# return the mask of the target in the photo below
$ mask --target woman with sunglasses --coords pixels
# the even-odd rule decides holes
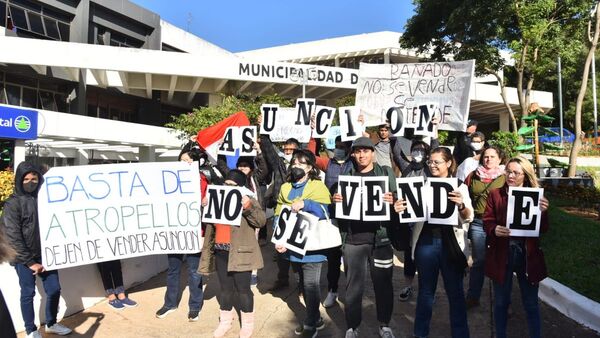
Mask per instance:
[[[415,337],[428,337],[434,300],[439,274],[441,272],[450,309],[451,337],[469,338],[469,332],[463,286],[463,276],[467,266],[468,248],[466,244],[468,228],[473,212],[471,201],[466,185],[460,182],[458,188],[449,193],[448,201],[456,205],[459,215],[459,222],[455,225],[445,225],[422,222],[415,223],[412,238],[412,252],[418,274],[418,294],[413,333]],[[439,147],[432,150],[429,158],[426,162],[432,177],[443,178],[452,178],[456,169],[456,163],[449,149],[445,147]],[[406,201],[399,199],[394,204],[395,211],[401,214],[406,208]]]
[[[501,188],[490,191],[483,219],[488,241],[485,263],[485,274],[493,280],[494,294],[494,316],[497,338],[506,337],[506,329],[508,317],[508,308],[511,302],[511,296],[513,277],[513,273],[516,273],[521,293],[521,297],[526,314],[530,337],[541,337],[541,323],[538,299],[538,290],[539,282],[547,276],[547,272],[543,254],[538,237],[511,237],[510,229],[506,226],[509,187],[539,187],[533,166],[528,160],[521,157],[517,157],[508,161],[505,172],[506,184]],[[546,232],[549,226],[547,211],[549,204],[547,198],[542,198],[540,205],[542,213],[540,228],[540,232]]]

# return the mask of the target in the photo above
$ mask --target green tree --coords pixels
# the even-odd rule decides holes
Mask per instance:
[[[260,113],[260,106],[267,103],[274,104],[278,104],[282,106],[289,107],[293,104],[291,100],[282,97],[276,94],[259,97],[224,95],[222,103],[216,106],[194,108],[192,112],[176,116],[172,116],[172,121],[167,123],[165,126],[182,132],[179,137],[186,140],[189,136],[196,135],[198,131],[216,124],[231,115],[240,111],[244,111],[252,124],[257,124]]]
[[[589,0],[473,0],[467,1],[449,0],[414,0],[416,14],[408,22],[401,40],[402,46],[416,48],[421,52],[429,53],[431,58],[441,61],[450,57],[456,60],[476,59],[476,75],[491,74],[496,77],[500,85],[502,98],[512,123],[513,132],[517,132],[517,117],[529,115],[530,95],[536,78],[546,75],[551,65],[556,65],[549,60],[555,58],[563,50],[580,51],[585,24],[581,19],[589,10],[593,2]],[[516,87],[521,110],[515,114],[507,101],[506,90],[507,78],[499,73],[509,67],[515,76]],[[509,52],[513,60],[507,66],[501,52]]]

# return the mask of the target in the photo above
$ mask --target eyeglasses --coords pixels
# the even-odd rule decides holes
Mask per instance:
[[[426,163],[428,166],[436,166],[436,167],[441,165],[446,162],[444,161],[439,161],[427,160]]]
[[[524,174],[523,172],[519,172],[515,171],[505,170],[505,174],[506,176],[510,176],[512,175],[516,177],[518,177]]]

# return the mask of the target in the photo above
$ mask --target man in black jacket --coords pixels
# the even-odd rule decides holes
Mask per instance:
[[[18,276],[21,289],[21,310],[27,333],[27,337],[42,338],[35,324],[35,314],[33,304],[33,299],[35,295],[36,275],[42,279],[43,286],[48,298],[46,302],[46,333],[52,333],[60,335],[66,335],[72,333],[70,329],[56,322],[60,297],[60,287],[58,271],[46,271],[41,262],[41,247],[37,207],[37,195],[44,178],[37,167],[28,162],[21,162],[17,168],[15,175],[15,183],[14,192],[5,204],[2,215],[8,241],[16,252],[16,256],[11,263],[15,268]]]
[[[474,151],[470,148],[471,139],[472,135],[477,131],[478,122],[472,118],[468,122],[466,132],[457,132],[456,143],[453,154],[457,162],[457,166],[461,164],[466,158],[471,157],[475,155]]]

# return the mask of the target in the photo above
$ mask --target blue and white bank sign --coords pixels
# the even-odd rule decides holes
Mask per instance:
[[[0,105],[0,138],[17,139],[37,139],[37,128],[38,112],[34,110],[12,107]]]

